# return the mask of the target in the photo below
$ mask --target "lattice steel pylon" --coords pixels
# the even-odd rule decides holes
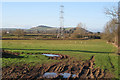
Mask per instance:
[[[60,7],[60,29],[59,27],[57,38],[64,38],[64,15],[63,17],[64,12],[63,9],[64,11],[64,6],[62,4]]]

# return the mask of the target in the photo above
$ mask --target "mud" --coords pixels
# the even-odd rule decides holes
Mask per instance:
[[[81,79],[86,78],[84,79],[99,78],[103,78],[105,77],[105,73],[103,69],[98,68],[94,68],[95,64],[94,63],[95,60],[93,55],[90,60],[84,61],[74,61],[74,58],[70,58],[70,57],[64,55],[60,55],[62,60],[63,56],[64,56],[64,60],[65,58],[69,58],[68,59],[61,62],[58,62],[50,65],[46,64],[38,65],[29,67],[29,64],[24,64],[20,66],[10,66],[4,67],[2,68],[3,72],[2,70],[2,75],[3,79],[7,79],[14,78],[18,80],[24,79],[28,79],[29,78],[30,80],[33,79],[43,79],[47,78],[54,79],[61,79],[66,78],[66,76],[63,75],[67,75],[67,77],[68,80]],[[50,74],[52,75],[51,76],[47,74],[47,77],[45,77],[46,72],[47,73],[55,73],[57,74],[55,75]],[[18,55],[17,53],[13,55]],[[51,56],[50,59],[53,59]],[[66,74],[70,74],[68,75]]]
[[[24,58],[21,56],[17,56],[23,53],[15,53],[8,51],[2,50],[2,57],[5,58],[18,58],[19,57]]]
[[[51,59],[57,60],[66,59],[70,57],[67,55],[58,54],[50,53],[27,53],[21,52],[23,53],[17,53],[5,50],[3,50],[2,53],[2,58],[24,58],[24,56],[18,56],[21,54],[34,55],[42,55],[40,54],[44,55],[42,54],[54,55],[58,55],[56,56],[48,56],[50,60]]]
[[[72,58],[67,55],[57,54],[54,55],[58,55],[61,57],[49,57],[49,59],[53,59],[58,60],[63,59],[62,61],[55,63],[51,64],[47,65],[49,64],[45,64],[39,65],[39,64],[35,66],[31,66],[28,64],[22,64],[21,66],[17,66],[13,65],[4,67],[2,69],[2,76],[3,80],[6,79],[11,79],[13,78],[18,80],[27,79],[31,79],[29,80],[34,79],[32,80],[37,79],[41,79],[46,80],[46,78],[49,79],[58,79],[62,80],[63,78],[67,78],[68,80],[85,79],[91,79],[102,78],[100,79],[105,78],[113,78],[113,75],[109,73],[106,73],[102,68],[101,70],[98,66],[98,68],[94,68],[95,64],[94,62],[95,60],[95,56],[92,56],[90,60],[82,61],[75,60],[74,56],[73,58]],[[13,53],[9,51],[4,51],[3,49],[2,53],[2,57],[7,58],[16,58],[18,57],[23,58],[23,56],[18,56],[21,54],[25,54],[23,53]],[[33,55],[33,53],[28,53],[28,55]],[[34,55],[38,55],[38,53],[34,53]],[[48,53],[46,54],[50,54],[52,53]],[[49,74],[49,73],[53,73],[51,74]],[[46,73],[47,73],[48,73],[47,75]]]

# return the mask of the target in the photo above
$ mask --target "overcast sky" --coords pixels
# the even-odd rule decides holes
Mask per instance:
[[[78,23],[83,22],[81,23],[86,24],[86,28],[91,31],[97,32],[98,31],[103,31],[104,26],[107,21],[109,21],[110,18],[105,15],[104,12],[104,8],[112,8],[112,6],[117,6],[118,3],[116,2],[62,2],[64,3],[58,2],[4,2],[2,5],[2,16],[3,28],[22,28],[26,29],[39,25],[45,25],[55,27],[59,27],[60,23],[59,21],[60,13],[60,5],[64,5],[64,23],[65,27],[76,27]]]

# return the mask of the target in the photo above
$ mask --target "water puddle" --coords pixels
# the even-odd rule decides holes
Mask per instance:
[[[73,73],[72,78],[74,78],[78,75],[74,74]]]
[[[45,78],[56,78],[58,76],[57,73],[51,72],[47,72],[42,76]]]
[[[51,54],[41,54],[49,57],[61,57],[59,55]]]
[[[57,75],[60,75],[64,78],[69,78],[70,77],[75,78],[76,76],[76,74],[64,73],[57,73],[51,72],[47,72],[42,76],[45,78],[55,78],[59,76]]]
[[[72,75],[69,73],[63,73],[65,74],[61,73],[59,74],[63,76],[63,78],[68,78]]]

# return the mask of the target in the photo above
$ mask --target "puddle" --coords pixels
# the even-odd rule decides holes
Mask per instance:
[[[77,76],[76,74],[73,74],[72,77],[73,78]]]
[[[59,55],[51,54],[41,54],[49,57],[59,57]]]
[[[65,74],[61,73],[59,74],[63,76],[63,78],[68,78],[72,75],[69,73],[63,73]]]
[[[56,78],[58,76],[57,73],[51,72],[47,72],[42,76],[45,78]]]
[[[57,73],[59,74],[52,72],[47,72],[42,76],[45,78],[55,78],[59,76],[57,75],[60,75],[64,78],[69,78],[70,77],[75,78],[76,76],[76,74],[64,73]]]

